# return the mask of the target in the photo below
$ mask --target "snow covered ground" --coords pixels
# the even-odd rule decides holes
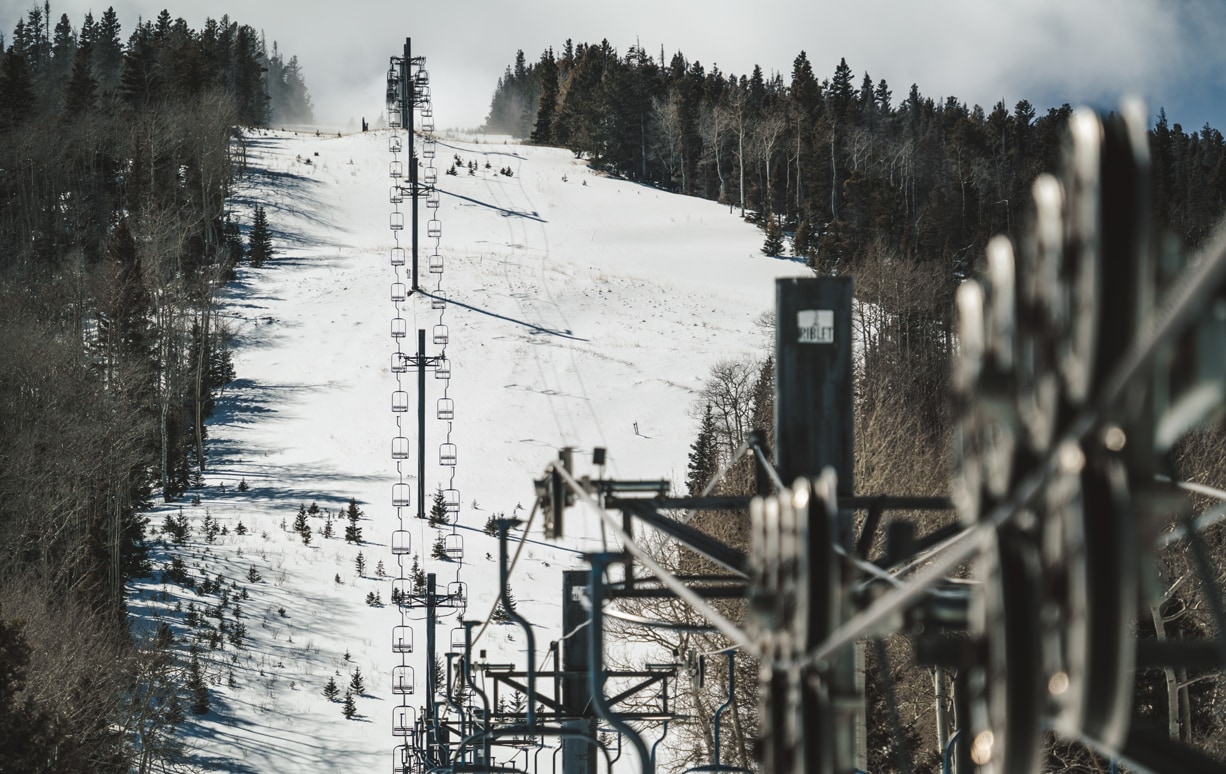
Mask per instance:
[[[245,644],[201,651],[213,703],[207,715],[189,715],[181,736],[203,772],[387,771],[393,750],[391,672],[401,657],[390,646],[401,613],[388,603],[398,563],[389,546],[397,522],[390,489],[399,476],[388,449],[396,430],[390,403],[393,305],[387,131],[343,136],[257,130],[247,136],[249,172],[238,187],[234,205],[244,223],[256,202],[266,207],[278,255],[261,268],[243,267],[221,298],[222,315],[235,332],[237,381],[225,389],[209,427],[209,464],[199,503],[161,506],[151,515],[154,527],[181,510],[194,528],[187,543],[155,550],[155,568],[180,555],[194,580],[221,576],[230,601],[150,579],[130,589],[134,626],[150,628],[163,616],[183,638],[190,605],[211,624],[245,625]],[[484,620],[497,594],[497,542],[480,532],[491,514],[526,517],[534,501],[533,481],[562,446],[575,447],[577,473],[592,473],[590,450],[608,448],[608,477],[669,479],[680,489],[695,428],[691,409],[710,367],[719,360],[762,353],[771,335],[754,321],[774,306],[774,278],[807,274],[803,264],[761,256],[762,234],[721,206],[601,176],[563,150],[527,147],[497,139],[458,135],[437,142],[446,310],[455,415],[449,436],[459,452],[453,485],[461,494],[462,563],[429,559],[434,530],[414,519],[413,548],[442,583],[460,578],[469,586],[468,619]],[[596,524],[576,510],[567,521],[567,542],[546,544],[537,524],[511,581],[518,607],[536,626],[537,654],[560,635],[561,570],[585,567],[577,551],[598,546]],[[448,428],[433,415],[444,382],[427,376],[426,490],[449,484],[451,470],[436,464]],[[494,660],[523,663],[523,638],[513,626],[491,626],[480,644]],[[366,680],[353,720],[321,692],[331,676],[343,692],[356,668]],[[411,332],[440,322],[429,297],[418,294],[399,305]],[[325,516],[309,518],[313,536],[308,546],[290,528],[300,506],[314,504],[332,515],[335,537],[323,538]],[[363,511],[363,545],[346,544],[339,512],[352,497]],[[418,701],[424,684],[424,623],[415,621]],[[415,414],[402,422],[415,452],[403,469],[416,484]],[[204,537],[205,514],[225,528],[210,544]],[[458,622],[452,616],[437,627],[443,650]],[[369,593],[378,592],[384,607],[367,605]],[[359,551],[366,561],[363,576],[354,569]],[[415,401],[415,379],[403,380]],[[459,175],[443,174],[458,159]]]

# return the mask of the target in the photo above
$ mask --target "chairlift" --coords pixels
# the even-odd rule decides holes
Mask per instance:
[[[393,719],[392,732],[394,736],[405,737],[412,735],[416,722],[416,712],[414,708],[409,706],[399,706],[394,708],[393,713]]]
[[[415,80],[418,85],[425,85],[429,83],[429,74],[427,70],[419,69],[415,74]]]
[[[440,460],[439,464],[442,466],[457,466],[457,448],[455,444],[447,442],[440,445]]]
[[[448,582],[447,589],[447,595],[453,606],[460,607],[466,607],[467,603],[467,587],[465,583],[461,581]],[[462,537],[458,533],[454,533],[445,537],[445,547],[446,545],[446,537],[453,537],[459,539],[460,553],[462,557]]]
[[[432,104],[430,102],[426,102],[421,105],[421,114],[423,118],[433,118],[432,108]]]
[[[397,317],[391,320],[390,330],[392,338],[396,339],[405,338],[407,335],[407,321],[405,318]]]
[[[406,530],[395,530],[392,535],[392,555],[398,555],[409,554],[411,551],[411,533]]]
[[[390,366],[392,373],[404,373],[408,371],[408,364],[402,353],[391,353]]]
[[[427,166],[424,170],[422,179],[423,185],[430,187],[437,185],[437,168],[433,166]]]
[[[458,562],[462,561],[464,553],[463,536],[457,533],[444,536],[444,552],[449,560]],[[466,606],[466,600],[461,594],[458,607],[462,607]]]
[[[437,400],[437,419],[445,421],[450,421],[454,419],[455,409],[454,400],[449,398],[444,397]]]
[[[430,88],[428,84],[423,84],[418,86],[414,90],[414,95],[415,99],[419,105],[428,106],[430,99]]]
[[[433,292],[431,299],[431,308],[435,310],[441,310],[445,308],[447,303],[447,296],[445,291],[440,289]]]
[[[456,653],[463,653],[467,642],[465,627],[456,627],[451,629],[450,636],[450,651]]]
[[[392,442],[392,458],[396,460],[408,459],[410,456],[409,438],[402,436],[395,436]]]
[[[434,344],[441,345],[447,345],[449,338],[448,327],[444,324],[440,323],[433,326],[432,340]],[[435,256],[431,256],[432,263]],[[441,265],[441,257],[440,262]]]
[[[443,358],[438,361],[435,370],[435,378],[441,380],[449,380],[451,375],[451,367],[450,360]]]
[[[390,188],[389,193],[389,203],[394,204],[398,204],[402,203],[404,198],[403,193],[403,188],[397,184],[393,184]]]
[[[402,665],[393,668],[392,679],[392,690],[393,694],[404,695],[410,695],[415,693],[415,679],[413,667]]]
[[[392,411],[396,413],[403,413],[409,411],[409,396],[407,391],[398,390],[393,392],[392,397]]]
[[[395,578],[392,582],[392,598],[398,606],[407,607],[413,603],[413,587],[411,579],[407,578]],[[409,646],[411,649],[412,641],[412,636],[410,632],[409,636]]]
[[[422,124],[421,128],[423,132],[429,133],[433,133],[434,129],[434,120],[432,114],[424,114],[422,117]]]
[[[426,139],[422,145],[422,158],[426,160],[431,160],[435,158],[436,150],[434,141],[431,139]]]
[[[389,176],[394,179],[398,179],[404,176],[404,166],[402,162],[397,159],[389,162]]]
[[[393,266],[405,266],[407,254],[405,249],[401,247],[392,247],[390,253],[390,264]]]
[[[393,485],[392,492],[392,503],[393,507],[407,507],[411,505],[410,494],[410,487],[407,483],[399,482]]]
[[[449,488],[443,490],[444,504],[444,508],[447,514],[452,515],[458,514],[460,507],[460,493],[458,489]]]
[[[414,635],[412,627],[401,625],[394,627],[392,639],[393,645],[393,652],[398,653],[409,653],[413,652]]]
[[[389,152],[393,153],[393,154],[402,152],[403,147],[401,135],[393,134],[389,138]]]
[[[427,208],[434,209],[438,209],[440,205],[440,196],[436,188],[432,188],[427,192],[426,203]]]
[[[441,221],[435,218],[431,218],[427,224],[427,237],[436,239],[441,238],[441,230],[442,232]]]
[[[442,256],[436,253],[429,256],[428,267],[429,273],[438,274],[442,274],[444,266]]]
[[[401,128],[401,116],[398,102],[394,103],[389,103],[388,122],[388,128],[397,129]]]
[[[398,231],[404,229],[404,214],[398,211],[394,211],[389,214],[389,228],[393,231]]]
[[[393,752],[393,765],[392,774],[414,774],[417,770],[415,763],[409,752],[409,747],[406,745],[396,746]]]
[[[392,302],[403,302],[407,297],[407,289],[404,283],[396,282],[391,285],[390,295]]]

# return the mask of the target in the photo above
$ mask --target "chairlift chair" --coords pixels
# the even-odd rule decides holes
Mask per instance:
[[[437,405],[437,419],[444,421],[450,421],[454,419],[455,411],[454,400],[449,398],[438,398]]]
[[[392,411],[396,413],[403,413],[409,411],[409,396],[407,391],[399,390],[393,392],[392,397]]]
[[[442,274],[444,266],[442,255],[436,253],[429,256],[428,267],[429,273],[438,274]]]
[[[397,352],[391,354],[390,366],[393,373],[403,373],[408,371],[408,365],[402,354]]]
[[[402,139],[399,134],[392,134],[389,139],[389,152],[394,153],[401,153],[403,148]]]
[[[431,298],[431,308],[435,310],[441,310],[445,308],[447,303],[447,297],[446,292],[440,289],[434,292]]]
[[[433,166],[426,166],[423,172],[423,177],[422,181],[425,186],[433,187],[433,186],[437,185],[437,168]]]
[[[453,467],[457,465],[457,448],[455,444],[448,442],[440,445],[440,465]]]
[[[460,507],[460,493],[458,489],[453,488],[443,489],[444,504],[445,510],[451,516],[458,514]]]
[[[392,492],[392,507],[407,507],[411,505],[410,492],[410,488],[407,483],[399,482],[393,485]]]
[[[396,460],[408,459],[410,455],[409,438],[402,436],[395,436],[392,442],[392,458]]]
[[[429,74],[427,70],[419,69],[415,74],[415,80],[418,85],[427,85],[429,82]]]
[[[460,581],[448,582],[447,589],[447,594],[448,598],[456,607],[467,607],[467,588],[466,583]],[[451,557],[457,559],[462,557],[462,537],[458,534],[454,534],[446,537],[453,537],[460,539],[459,557]],[[445,550],[446,548],[446,538],[445,539]]]
[[[403,202],[403,190],[398,184],[394,184],[390,187],[389,194],[389,203],[394,204],[399,204]]]
[[[416,712],[413,707],[405,706],[399,706],[394,708],[393,713],[393,719],[392,732],[394,736],[405,737],[412,735],[416,724]]]
[[[428,133],[433,133],[435,127],[434,124],[434,120],[432,114],[422,116],[422,131]]]
[[[450,636],[450,651],[456,653],[462,653],[464,652],[467,639],[464,627],[456,627],[451,629]]]
[[[392,555],[399,555],[409,554],[411,551],[411,533],[406,530],[395,530],[392,535]]]
[[[390,330],[392,338],[397,339],[405,338],[407,335],[407,319],[400,317],[391,319]]]
[[[394,748],[393,755],[393,767],[392,774],[415,774],[414,761],[410,753],[410,748],[406,745],[401,745]]]
[[[389,214],[389,228],[393,231],[398,231],[404,229],[404,214],[398,211],[394,211]]]
[[[435,378],[441,380],[449,380],[451,375],[451,365],[450,360],[442,357],[437,364],[435,370]]]
[[[404,176],[404,166],[402,162],[397,159],[389,162],[389,176],[394,179],[398,179]]]
[[[446,345],[449,340],[448,327],[444,324],[440,323],[433,326],[432,340],[434,344],[441,345]],[[435,256],[431,256],[432,261]]]
[[[426,138],[422,145],[422,158],[426,160],[431,160],[435,158],[436,150],[434,140]]]
[[[462,561],[464,553],[463,536],[457,533],[453,533],[448,535],[444,536],[444,552],[448,559],[452,561]],[[460,604],[465,607],[466,601]],[[449,584],[449,591],[451,586],[453,584]],[[460,598],[463,599],[462,593]]]
[[[394,103],[389,103],[388,124],[389,128],[396,129],[401,128],[401,118],[399,104],[398,100]]]
[[[398,606],[407,607],[411,605],[413,588],[411,579],[407,578],[394,578],[392,584],[392,598]],[[412,637],[411,633],[408,636],[410,649],[412,644]]]
[[[409,653],[413,652],[414,635],[412,627],[403,625],[394,627],[392,636],[393,652],[398,653]]]
[[[432,188],[427,194],[426,203],[427,208],[432,209],[438,209],[440,205],[440,196],[438,191],[436,188]]]
[[[407,288],[404,283],[396,282],[391,284],[390,295],[392,302],[403,302],[407,297]]]
[[[410,666],[402,665],[393,667],[392,680],[392,690],[394,694],[401,695],[410,695],[415,693],[415,677],[413,668]]]
[[[441,221],[435,218],[431,218],[427,224],[427,237],[436,239],[441,238],[441,230],[442,232]]]
[[[404,248],[398,246],[391,248],[390,254],[390,264],[393,266],[401,266],[405,265],[407,256],[406,251]]]

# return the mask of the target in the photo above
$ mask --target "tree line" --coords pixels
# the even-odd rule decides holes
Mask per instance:
[[[856,75],[843,58],[829,78],[819,79],[805,51],[795,57],[789,78],[754,67],[749,75],[735,76],[675,53],[666,62],[633,45],[623,56],[606,40],[593,44],[566,41],[557,55],[551,47],[531,64],[520,50],[495,87],[485,128],[542,144],[566,147],[599,168],[632,180],[730,204],[765,226],[772,219],[790,233],[793,251],[823,272],[843,270],[874,249],[951,274],[965,272],[994,233],[1015,233],[1029,207],[1029,185],[1038,173],[1059,165],[1062,131],[1072,109],[1066,104],[1042,112],[1026,99],[1009,108],[1002,100],[987,110],[952,96],[937,100],[922,94],[916,83],[898,100],[886,80]],[[1203,239],[1226,202],[1226,144],[1220,131],[1207,126],[1189,133],[1160,113],[1151,135],[1155,176],[1154,210],[1159,223],[1193,245]]]
[[[20,18],[8,39],[0,35],[0,442],[0,738],[28,740],[0,770],[146,771],[173,754],[169,730],[182,716],[183,665],[171,656],[172,636],[129,632],[124,601],[126,581],[149,574],[142,511],[155,496],[171,502],[198,485],[206,467],[205,426],[217,390],[232,379],[225,326],[214,313],[215,295],[244,253],[239,224],[226,215],[227,195],[244,156],[235,126],[309,118],[310,104],[297,60],[268,52],[258,31],[223,16],[195,30],[163,10],[156,20],[138,22],[126,39],[113,7],[75,27],[65,14],[53,25],[49,2]]]

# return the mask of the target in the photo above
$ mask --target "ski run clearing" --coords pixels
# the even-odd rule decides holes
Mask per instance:
[[[154,576],[131,584],[129,601],[134,630],[147,633],[165,619],[184,648],[195,640],[210,693],[210,711],[188,717],[179,733],[189,762],[201,771],[270,773],[388,771],[392,762],[393,666],[402,662],[390,645],[402,614],[389,600],[399,561],[389,546],[398,523],[390,494],[400,475],[389,451],[399,417],[414,454],[400,463],[416,503],[416,374],[401,375],[411,411],[392,414],[394,340],[388,330],[398,306],[409,330],[401,351],[416,350],[415,330],[427,330],[427,355],[439,354],[431,335],[441,316],[424,293],[394,305],[389,294],[393,281],[388,131],[326,137],[310,132],[246,132],[246,169],[231,200],[236,218],[248,225],[256,203],[266,208],[277,255],[258,269],[244,265],[220,296],[220,316],[233,333],[236,380],[224,389],[209,427],[204,488],[150,512]],[[535,480],[563,446],[574,447],[576,473],[595,475],[590,450],[607,448],[607,477],[668,480],[683,493],[689,447],[697,431],[696,402],[712,364],[735,357],[760,362],[773,339],[762,315],[773,314],[776,277],[808,275],[803,263],[761,256],[762,233],[725,206],[602,176],[565,150],[521,146],[496,137],[440,136],[437,145],[439,208],[421,208],[421,286],[447,292],[449,383],[426,374],[426,496],[441,486],[459,490],[462,562],[431,559],[436,530],[411,517],[412,549],[442,586],[459,578],[468,585],[467,619],[485,620],[497,595],[497,541],[481,532],[491,514],[526,519],[533,506]],[[601,547],[596,515],[578,507],[569,511],[564,542],[547,542],[538,517],[510,581],[518,610],[534,623],[538,664],[561,629],[561,571],[586,567],[579,552]],[[520,628],[491,624],[478,645],[492,661],[525,665],[525,642]],[[246,627],[241,648],[223,639],[216,649],[191,635],[191,608],[215,630],[220,620]],[[230,603],[160,578],[173,557],[181,558],[192,581],[221,578]],[[408,613],[418,647],[405,657],[417,675],[413,706],[424,704],[424,613]],[[330,677],[344,694],[356,669],[366,682],[351,720],[322,692]],[[456,409],[449,436],[457,451],[455,469],[438,464],[449,424],[434,417],[444,386]],[[345,542],[342,512],[352,497],[363,512],[361,545]],[[426,258],[434,249],[424,224],[437,211],[444,273],[427,274]],[[176,546],[159,527],[181,511],[193,528],[186,542]],[[291,529],[300,506],[318,505],[309,546]],[[443,610],[436,636],[444,653],[458,620]],[[206,541],[205,514],[222,532]],[[617,769],[638,770],[629,752]],[[335,536],[323,537],[327,511]]]

